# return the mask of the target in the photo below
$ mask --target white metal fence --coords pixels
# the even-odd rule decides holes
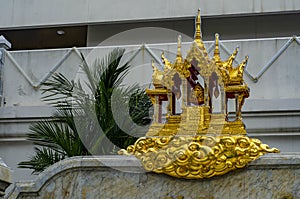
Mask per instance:
[[[296,36],[289,38],[281,38],[246,40],[242,40],[220,41],[221,57],[225,59],[232,53],[235,47],[239,46],[240,51],[234,64],[241,62],[245,55],[249,55],[249,63],[245,70],[245,79],[251,89],[251,95],[250,100],[274,100],[287,99],[291,99],[294,101],[300,99],[300,94],[298,86],[300,83],[300,76],[299,63],[298,59],[300,54],[300,39]],[[40,86],[56,72],[61,72],[71,79],[76,77],[78,73],[80,64],[82,60],[82,55],[88,58],[92,56],[100,58],[116,46],[106,46],[102,47],[61,49],[49,50],[15,51],[5,51],[6,60],[4,65],[3,78],[3,89],[6,106],[31,106],[44,105],[40,100]],[[151,60],[155,60],[158,65],[162,65],[160,58],[161,51],[165,51],[166,57],[174,58],[173,52],[176,52],[176,43],[169,43],[167,44],[146,44],[126,46],[119,46],[126,49],[127,59],[131,59],[132,71],[127,78],[129,82],[134,80],[141,84],[149,84],[151,81]],[[206,45],[210,54],[215,47],[213,42],[207,42]],[[191,43],[183,43],[182,52],[186,52]],[[292,107],[287,107],[286,103],[281,106],[290,109],[300,108],[295,106],[295,104],[288,104]],[[250,102],[248,107],[250,112],[252,106]]]

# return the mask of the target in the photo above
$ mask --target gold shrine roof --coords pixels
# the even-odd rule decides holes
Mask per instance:
[[[167,87],[172,86],[172,84],[170,81],[171,77],[177,73],[187,78],[190,74],[191,63],[196,62],[196,67],[201,68],[200,73],[203,77],[211,76],[212,72],[215,72],[220,78],[219,83],[224,84],[224,86],[237,85],[244,85],[243,77],[244,69],[246,65],[248,60],[248,55],[237,67],[233,66],[236,56],[238,52],[238,48],[231,54],[227,60],[222,60],[220,56],[219,43],[219,34],[215,33],[215,48],[214,53],[212,58],[210,58],[204,44],[202,39],[201,24],[200,10],[198,10],[195,25],[195,29],[194,41],[191,46],[187,54],[186,58],[182,58],[181,45],[181,36],[178,37],[178,41],[177,54],[174,63],[171,63],[162,53],[162,60],[165,66],[164,72],[158,74],[157,67],[154,71],[157,76],[153,75],[154,85],[163,84]]]

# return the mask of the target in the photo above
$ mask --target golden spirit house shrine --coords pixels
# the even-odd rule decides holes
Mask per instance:
[[[162,53],[161,57],[164,65],[164,71],[159,70],[152,62],[153,71],[152,80],[154,88],[145,90],[152,101],[154,108],[153,121],[145,137],[140,138],[125,150],[121,150],[119,154],[134,155],[139,159],[146,170],[161,173],[180,178],[193,179],[209,178],[218,175],[222,175],[230,171],[245,167],[248,163],[257,159],[266,153],[278,153],[279,149],[271,148],[257,139],[248,137],[242,118],[242,109],[245,99],[249,97],[250,90],[243,78],[244,69],[247,63],[248,57],[245,57],[244,61],[237,66],[232,66],[238,51],[238,47],[227,60],[221,60],[219,46],[219,35],[215,34],[215,45],[214,56],[210,58],[202,40],[200,10],[198,10],[194,40],[185,58],[181,54],[181,36],[178,37],[178,45],[176,59],[172,62]],[[228,103],[232,99],[235,103],[235,116],[229,118]],[[167,113],[164,119],[162,115],[162,106],[164,101],[167,102]],[[176,112],[176,101],[181,100],[181,113]]]

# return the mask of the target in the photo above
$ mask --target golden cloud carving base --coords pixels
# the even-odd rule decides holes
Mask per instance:
[[[250,162],[258,158],[266,153],[277,153],[280,151],[275,148],[271,148],[257,139],[250,138],[244,135],[231,135],[209,136],[199,135],[197,136],[175,136],[153,137],[143,137],[137,140],[134,145],[129,146],[126,150],[121,150],[119,154],[134,155],[139,159],[140,159],[143,166],[147,171],[152,171],[158,173],[164,173],[168,175],[180,178],[193,179],[209,178],[214,176],[221,175],[233,170],[245,167]]]

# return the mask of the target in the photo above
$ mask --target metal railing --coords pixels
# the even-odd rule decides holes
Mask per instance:
[[[2,48],[0,59],[0,72],[3,71],[1,67],[5,66],[4,60],[5,56],[11,63],[30,85],[34,90],[39,90],[40,86],[54,73],[70,58],[71,54],[75,54],[81,61],[83,55],[82,51],[87,50],[87,49],[91,50],[94,49],[90,47],[86,48],[78,48],[74,47],[70,49],[67,49],[61,58],[51,67],[49,71],[44,74],[39,80],[34,81],[25,71],[21,64],[14,58],[14,54],[18,54],[18,52],[12,52],[5,50],[7,49]],[[290,38],[275,38],[272,40],[280,40],[283,44],[279,49],[263,66],[259,67],[259,72],[255,75],[248,70],[249,65],[245,69],[245,73],[254,84],[258,82],[263,76],[271,67],[283,54],[293,43],[300,45],[300,40],[298,36],[294,36]],[[152,44],[143,44],[134,46],[135,51],[131,53],[131,57],[129,57],[129,61],[133,60],[138,56],[140,52],[146,53],[161,66],[163,65],[160,58],[160,54],[159,54],[153,50],[158,45]],[[220,49],[224,52],[229,56],[231,52],[228,47],[230,42],[241,42],[256,41],[254,40],[235,40],[231,41],[219,41]],[[209,42],[210,44],[207,49],[209,53],[212,53],[214,46],[214,42]],[[0,82],[0,95],[2,98],[3,88],[3,82]],[[260,39],[259,41],[268,41],[273,39],[265,39],[267,40]],[[100,47],[103,48],[113,48],[111,45],[106,47]],[[235,64],[239,64],[239,60],[235,60]],[[165,45],[163,44],[157,44],[161,47]],[[165,44],[166,46],[169,45],[176,45],[174,44]],[[126,48],[129,46],[118,46]],[[33,51],[27,51],[30,52],[35,52]],[[3,75],[8,75],[7,73]],[[0,79],[3,81],[3,78]],[[51,53],[51,51],[48,52]]]

